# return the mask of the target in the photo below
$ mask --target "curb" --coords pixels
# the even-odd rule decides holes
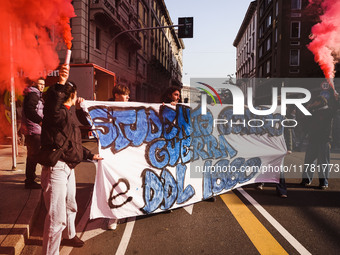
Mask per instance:
[[[30,230],[32,229],[33,223],[37,216],[38,216],[39,210],[41,204],[42,190],[31,190],[28,200],[14,225],[10,225],[7,227],[11,229],[1,244],[0,249],[0,254],[11,254],[19,255],[22,251],[30,236]]]

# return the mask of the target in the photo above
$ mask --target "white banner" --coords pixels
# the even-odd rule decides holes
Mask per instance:
[[[179,104],[175,107],[171,105],[153,104],[130,102],[109,102],[85,101],[84,108],[90,115],[93,127],[99,140],[99,153],[104,159],[98,162],[90,219],[102,217],[113,218],[124,218],[139,215],[155,213],[195,203],[244,185],[257,182],[278,182],[283,160],[286,150],[281,122],[284,118],[278,114],[268,116],[254,117],[247,110],[244,116],[233,116],[231,108],[227,106],[215,113],[209,109],[207,115],[201,115],[201,108],[192,109],[187,105]]]

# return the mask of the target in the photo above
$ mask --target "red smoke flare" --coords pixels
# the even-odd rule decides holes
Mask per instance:
[[[70,18],[75,16],[74,9],[70,0],[1,0],[0,17],[0,92],[6,89],[10,90],[10,82],[11,72],[15,79],[16,92],[21,92],[24,86],[26,86],[23,82],[23,78],[27,77],[35,79],[41,76],[46,76],[49,70],[53,70],[58,66],[59,62],[58,56],[55,49],[59,42],[63,39],[67,46],[67,48],[71,48],[71,29],[69,25]],[[10,63],[12,63],[12,71]]]
[[[340,25],[340,1],[336,0],[325,0],[320,3],[320,0],[309,0],[310,4],[320,5],[324,13],[320,17],[320,22],[312,27],[312,42],[308,45],[308,49],[312,51],[315,57],[315,61],[319,64],[327,80],[332,81],[335,75],[335,64],[338,62],[340,54]],[[334,88],[333,82],[329,82],[332,87]]]

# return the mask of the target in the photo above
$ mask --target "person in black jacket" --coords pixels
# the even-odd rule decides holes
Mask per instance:
[[[94,155],[88,150],[82,146],[81,133],[76,115],[81,122],[87,123],[84,113],[80,108],[80,104],[84,99],[77,97],[77,90],[76,85],[68,81],[69,69],[69,65],[63,65],[60,71],[59,82],[48,89],[45,99],[44,116],[42,125],[41,146],[44,150],[51,150],[61,148],[65,148],[60,158],[55,166],[43,166],[41,177],[41,182],[47,214],[45,221],[43,239],[43,254],[59,254],[59,249],[62,236],[65,238],[61,244],[76,247],[81,247],[85,244],[76,236],[75,225],[75,221],[77,210],[77,206],[75,197],[76,189],[74,170],[75,166],[83,160],[98,160],[102,159],[98,154]],[[72,106],[76,106],[77,109],[75,113]],[[64,146],[65,142],[67,146]]]
[[[300,184],[307,187],[311,185],[313,177],[314,172],[318,172],[319,178],[319,188],[323,190],[328,189],[328,180],[330,169],[330,153],[331,131],[333,112],[329,106],[326,98],[322,96],[318,96],[312,103],[308,108],[312,111],[312,115],[309,120],[308,125],[308,135],[309,141],[305,156],[304,163],[304,171],[302,177],[302,181]],[[315,160],[317,162],[315,165]]]
[[[32,84],[24,89],[24,98],[22,114],[22,122],[21,131],[25,136],[25,144],[27,148],[26,169],[25,189],[41,189],[41,185],[35,181],[36,177],[36,165],[37,167],[36,155],[39,150],[40,144],[41,127],[42,123],[43,115],[43,104],[42,93],[45,86],[45,81],[41,76],[38,80],[34,81],[28,81]]]

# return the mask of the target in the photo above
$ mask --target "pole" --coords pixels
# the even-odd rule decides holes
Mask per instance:
[[[13,35],[12,26],[10,23],[9,30],[9,38],[10,44],[9,42],[10,62],[10,79],[11,95],[10,100],[11,110],[11,114],[12,134],[12,170],[16,170],[17,163],[17,159],[16,159],[18,151],[17,144],[17,136],[16,115],[15,95],[14,76],[14,71],[13,44]]]
[[[179,25],[161,26],[156,27],[152,27],[136,29],[122,31],[113,37],[111,41],[109,43],[107,47],[106,53],[105,56],[105,68],[108,69],[107,56],[108,58],[108,52],[111,45],[115,40],[117,38],[121,35],[125,33],[132,32],[141,31],[150,30],[166,28],[170,28],[174,27],[185,26],[185,24],[181,24]]]

